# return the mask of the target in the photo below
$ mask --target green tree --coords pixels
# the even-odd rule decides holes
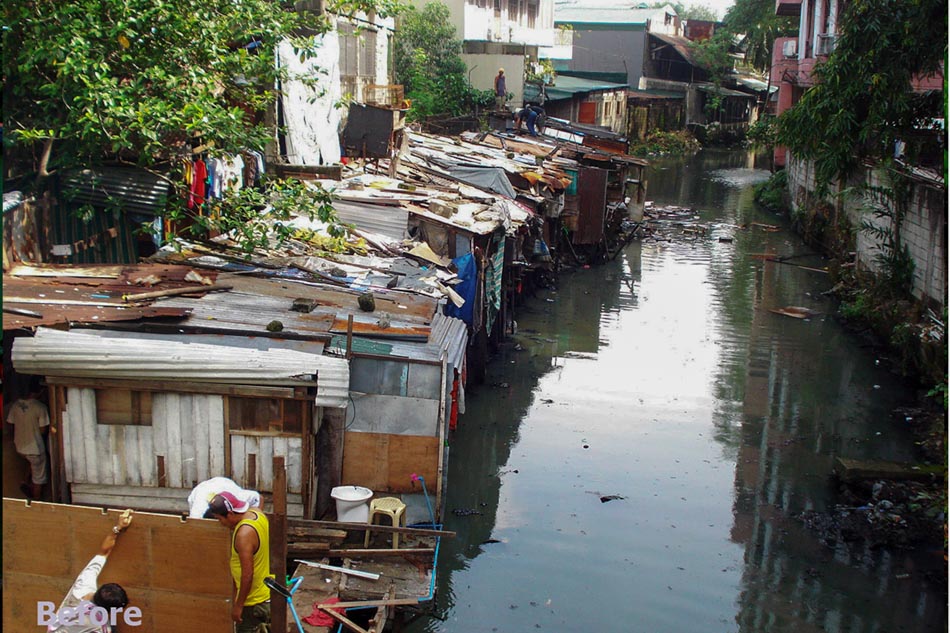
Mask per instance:
[[[691,4],[686,6],[679,2],[654,2],[648,7],[660,9],[668,6],[672,7],[680,19],[685,20],[718,21],[719,19],[717,11],[708,5],[703,5]]]
[[[761,72],[769,72],[773,45],[776,38],[798,34],[798,17],[776,16],[774,0],[736,0],[735,4],[728,9],[724,18],[725,28],[740,37],[740,48],[744,50],[746,64]]]
[[[696,42],[690,42],[690,47],[693,59],[697,65],[708,73],[709,79],[718,89],[722,88],[725,79],[734,69],[734,58],[729,54],[732,46],[732,34],[724,29],[717,29],[711,38]],[[707,114],[711,115],[718,111],[722,102],[722,97],[717,89],[717,93],[708,98],[706,105]]]
[[[819,185],[825,185],[848,173],[865,159],[880,160],[892,154],[895,140],[926,127],[935,125],[934,117],[940,117],[944,102],[942,93],[914,93],[911,81],[916,77],[943,73],[943,63],[947,53],[947,0],[855,0],[846,5],[835,50],[826,62],[817,65],[814,71],[815,86],[806,91],[798,103],[779,118],[777,140],[800,158],[813,160]]]
[[[7,160],[7,173],[36,174],[41,187],[48,172],[118,161],[167,172],[189,143],[197,141],[216,151],[234,153],[244,148],[262,149],[275,132],[263,115],[276,99],[274,85],[287,74],[274,63],[277,44],[289,37],[302,57],[316,51],[315,36],[333,27],[329,16],[292,10],[293,3],[279,4],[269,0],[243,0],[219,3],[202,0],[24,0],[4,3],[3,61],[5,149],[19,160],[12,167]],[[383,16],[399,8],[395,0],[331,0],[329,9],[342,13],[374,9]]]
[[[439,114],[458,115],[468,112],[477,104],[481,106],[492,105],[494,98],[491,92],[474,90],[468,80],[466,67],[461,58],[462,44],[456,37],[447,6],[439,2],[432,2],[419,9],[411,7],[402,13],[399,23],[394,55],[395,80],[404,86],[405,93],[412,103],[409,114],[409,119],[416,120]]]

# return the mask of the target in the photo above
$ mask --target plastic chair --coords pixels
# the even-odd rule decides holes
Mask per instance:
[[[405,513],[406,505],[400,499],[393,497],[374,498],[370,504],[368,523],[371,525],[375,523],[375,518],[377,514],[385,515],[391,517],[393,527],[406,526],[406,518]],[[398,549],[399,533],[393,533],[393,549]],[[364,547],[369,547],[371,532],[367,529],[364,541]]]

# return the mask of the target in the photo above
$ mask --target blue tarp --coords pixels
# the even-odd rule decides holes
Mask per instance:
[[[446,315],[460,319],[470,326],[473,325],[473,311],[478,278],[476,263],[473,255],[469,253],[452,260],[458,271],[458,277],[463,281],[452,288],[466,301],[460,309],[450,302],[446,309]]]

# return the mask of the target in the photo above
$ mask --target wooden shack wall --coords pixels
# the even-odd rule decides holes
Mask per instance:
[[[96,390],[89,388],[70,387],[67,391],[67,403],[64,415],[64,452],[67,482],[80,483],[159,487],[158,457],[164,460],[164,486],[175,488],[193,487],[193,482],[224,474],[226,463],[224,409],[224,397],[215,395],[155,393],[152,402],[152,426],[98,424],[96,413]]]
[[[298,436],[274,436],[237,432],[229,433],[226,425],[224,397],[219,395],[165,393],[155,392],[152,397],[152,426],[98,424],[96,412],[96,390],[91,388],[69,387],[62,421],[64,467],[73,502],[110,505],[179,512],[187,510],[187,495],[196,483],[215,476],[228,476],[241,486],[267,493],[273,489],[273,456],[283,456],[287,465],[288,511],[289,516],[303,516],[303,477],[302,438]]]
[[[142,613],[140,630],[155,633],[231,633],[230,609],[233,591],[229,568],[229,531],[212,521],[198,520],[183,521],[178,517],[137,512],[129,529],[121,535],[99,578],[100,583],[117,582],[127,590],[131,605],[140,608]],[[57,609],[77,576],[98,550],[103,538],[117,521],[118,511],[105,512],[96,508],[34,502],[3,498],[3,629],[9,631],[37,631],[37,601],[53,602]],[[117,630],[133,630],[121,623]]]
[[[410,475],[414,473],[436,482],[439,466],[440,424],[443,420],[439,407],[443,406],[441,365],[411,361],[406,359],[355,358],[351,362],[350,385],[352,401],[347,413],[343,452],[342,484],[362,485],[377,491],[400,492],[413,492]]]
[[[607,193],[607,180],[608,170],[584,166],[579,171],[578,189],[579,211],[576,231],[572,241],[576,245],[588,245],[597,244],[604,239],[604,220],[606,211]]]

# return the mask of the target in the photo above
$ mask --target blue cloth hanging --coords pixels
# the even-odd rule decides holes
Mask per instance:
[[[466,301],[460,309],[449,301],[445,311],[446,315],[460,319],[470,326],[473,324],[473,311],[477,286],[477,266],[473,255],[469,253],[452,260],[458,271],[458,277],[463,281],[452,288]]]

